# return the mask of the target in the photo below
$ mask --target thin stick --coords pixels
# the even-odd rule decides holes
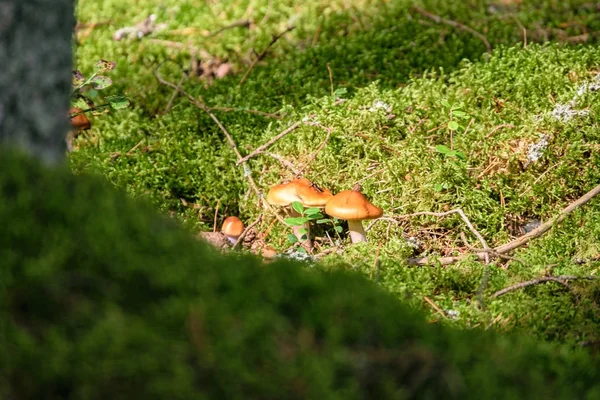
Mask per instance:
[[[167,59],[157,66],[154,71],[154,75],[160,83],[170,87],[178,91],[187,97],[190,102],[200,109],[207,113],[213,121],[214,121],[225,136],[230,146],[238,158],[238,160],[243,158],[240,153],[235,142],[230,134],[220,121],[210,110],[205,104],[196,100],[193,96],[176,85],[162,78],[158,72],[158,69],[166,62],[173,62],[179,65],[174,60]],[[255,193],[257,197],[263,204],[264,208],[274,211],[262,194],[252,176],[251,169],[244,163],[244,175],[247,179],[251,188]],[[278,218],[280,218],[276,213]]]
[[[214,215],[213,232],[216,232],[217,230],[217,224],[218,212],[220,204],[220,200],[218,200],[216,205]]]
[[[295,130],[302,122],[298,121],[265,143],[246,156],[241,158],[236,162],[236,166],[246,162],[251,158],[261,153],[272,145],[277,141]]]
[[[430,299],[426,296],[423,296],[424,300],[430,305],[444,318],[446,318],[446,316],[442,310]]]
[[[490,249],[485,240],[482,236],[473,226],[463,211],[459,208],[460,209],[455,209],[444,212],[439,213],[429,212],[421,212],[410,214],[405,215],[401,217],[410,217],[423,215],[439,217],[447,216],[447,215],[455,213],[459,214],[471,232],[475,235],[482,245],[484,249]]]
[[[236,242],[232,247],[234,249],[237,247],[239,247],[247,233],[255,226],[261,221],[263,215],[264,214],[260,213],[254,222],[252,222],[249,226],[245,228],[241,235],[238,238]]]
[[[169,112],[173,105],[174,101],[179,94],[179,90],[175,90],[171,96],[165,110],[163,114],[167,114]],[[177,85],[178,88],[181,88],[181,86],[187,77],[183,73]]]
[[[333,77],[331,68],[329,63],[326,64],[329,75],[330,83],[331,96],[333,97],[334,93]]]
[[[267,118],[281,119],[284,117],[275,113],[270,113],[258,110],[250,109],[239,108],[227,107],[210,107],[208,108],[212,111],[233,112],[246,112],[248,113],[260,115]]]
[[[252,25],[250,20],[241,20],[229,24],[222,27],[211,33],[207,36],[208,38],[213,37],[226,30],[231,29],[237,27],[241,27],[248,28]]]
[[[555,224],[559,223],[565,219],[567,215],[579,207],[587,203],[600,192],[600,185],[598,185],[577,200],[573,202],[568,206],[561,210],[557,216],[542,224],[537,228],[506,244],[495,248],[494,250],[498,253],[506,253],[524,245],[532,239],[541,236],[551,228]]]
[[[600,278],[593,276],[565,276],[545,277],[539,278],[524,282],[512,285],[496,292],[490,298],[496,298],[512,291],[516,290],[530,286],[550,282],[557,282],[561,284],[565,284],[567,280],[596,280]]]
[[[278,154],[273,153],[269,152],[263,152],[263,154],[271,157],[275,159],[280,162],[283,166],[287,168],[292,172],[294,176],[298,176],[300,175],[300,171],[296,169],[294,165],[290,162]]]
[[[327,134],[325,139],[300,170],[298,174],[299,175],[306,172],[311,163],[312,163],[318,154],[324,147],[327,143],[331,135],[333,129],[319,125],[318,126],[327,131]]]
[[[504,128],[515,128],[515,126],[511,124],[503,124],[495,126],[486,136],[486,140],[487,139],[490,137],[497,131]]]
[[[480,259],[484,259],[487,252],[497,253],[498,255],[507,253],[517,248],[521,247],[533,239],[541,236],[550,229],[555,224],[559,223],[565,219],[569,213],[588,202],[593,198],[600,193],[600,184],[560,211],[559,214],[550,220],[542,224],[537,228],[528,233],[523,235],[516,239],[510,242],[492,249],[483,249],[474,254],[466,254],[458,256],[437,258],[442,265],[448,265],[467,258],[473,255]],[[436,258],[425,257],[420,258],[408,258],[408,265],[427,265]],[[417,213],[404,216],[403,217],[418,215],[423,215],[424,213]],[[434,215],[437,213],[426,213],[425,214]]]
[[[453,27],[470,33],[478,37],[484,44],[486,48],[487,53],[491,53],[492,49],[490,44],[486,37],[472,28],[461,23],[452,20],[446,19],[426,11],[419,7],[413,5],[412,9],[424,16],[432,20],[437,23],[442,23]]]
[[[279,34],[273,36],[271,41],[263,51],[254,59],[249,67],[238,84],[239,87],[244,83],[250,73],[254,68],[258,62],[262,60],[266,55],[270,47],[271,47],[283,36],[287,33],[291,31],[296,28],[293,26],[288,26],[284,31]]]

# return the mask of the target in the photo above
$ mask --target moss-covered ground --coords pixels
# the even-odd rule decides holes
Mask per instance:
[[[96,171],[135,197],[148,197],[157,208],[197,230],[212,230],[214,219],[236,214],[248,223],[264,212],[258,231],[280,252],[289,248],[287,228],[264,210],[248,183],[248,170],[261,192],[301,171],[308,178],[336,192],[360,183],[371,201],[384,209],[386,218],[371,225],[368,244],[349,246],[345,237],[337,238],[333,229],[317,231],[317,255],[324,254],[313,267],[327,269],[344,268],[363,272],[395,295],[432,314],[430,319],[464,328],[481,327],[503,331],[521,331],[541,339],[578,345],[600,341],[600,283],[593,280],[543,283],[492,298],[492,294],[509,285],[539,277],[567,275],[599,277],[600,267],[600,204],[596,199],[574,211],[551,231],[512,253],[513,260],[495,259],[487,266],[471,258],[452,265],[409,266],[408,257],[431,255],[460,255],[481,244],[457,215],[402,217],[414,212],[442,212],[460,207],[492,248],[523,234],[528,223],[547,220],[600,182],[600,144],[598,87],[600,18],[595,4],[585,1],[468,1],[457,3],[442,1],[271,1],[263,0],[204,2],[172,0],[158,1],[79,0],[76,65],[87,74],[99,58],[117,61],[112,90],[125,92],[132,102],[132,108],[95,117],[92,130],[77,138],[69,163],[76,172]],[[209,107],[231,135],[243,157],[297,121],[300,126],[242,166],[236,166],[237,159],[227,138],[208,114],[156,79],[156,68],[162,78],[176,84]],[[116,29],[137,24],[151,14],[167,27],[139,40],[112,40]],[[224,63],[232,72],[220,80],[189,75],[194,51],[206,62]],[[251,24],[218,31],[235,22],[248,20]],[[270,47],[272,38],[294,26]],[[341,242],[343,251],[325,253]],[[251,68],[264,49],[269,50]]]

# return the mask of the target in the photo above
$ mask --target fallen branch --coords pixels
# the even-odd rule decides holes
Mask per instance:
[[[558,215],[531,231],[510,242],[492,249],[482,249],[475,253],[470,253],[457,256],[436,258],[432,257],[408,258],[408,265],[427,265],[432,261],[437,260],[443,265],[448,265],[475,255],[478,259],[484,259],[484,255],[487,253],[505,254],[523,246],[533,239],[541,236],[556,224],[562,222],[572,211],[585,204],[600,193],[600,184],[560,211]],[[399,217],[400,218],[424,214],[422,213],[417,213]],[[436,215],[436,213],[425,213],[425,215]]]
[[[513,291],[530,286],[550,282],[555,282],[565,285],[566,281],[573,280],[596,280],[600,278],[592,276],[568,276],[564,276],[546,277],[539,278],[524,282],[512,285],[496,292],[490,298],[496,298],[512,291]]]
[[[600,184],[594,188],[568,206],[561,210],[557,216],[542,224],[537,228],[506,244],[495,248],[494,250],[499,253],[506,253],[524,245],[532,239],[541,236],[551,228],[555,224],[562,222],[566,217],[570,213],[579,207],[587,203],[594,197],[600,193]]]
[[[472,28],[461,23],[452,20],[446,19],[431,13],[417,6],[413,6],[412,9],[424,16],[432,20],[437,23],[442,23],[464,31],[471,33],[477,37],[482,41],[486,48],[486,53],[491,53],[492,49],[490,44],[486,37]]]

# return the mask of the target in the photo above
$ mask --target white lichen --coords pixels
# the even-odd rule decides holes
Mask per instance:
[[[541,135],[539,141],[530,145],[528,151],[527,160],[525,166],[526,168],[530,164],[535,162],[539,160],[543,155],[549,143],[549,137],[546,135]]]

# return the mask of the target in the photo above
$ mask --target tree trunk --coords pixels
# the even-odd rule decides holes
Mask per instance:
[[[17,146],[36,157],[48,163],[57,163],[64,159],[66,146],[65,136],[69,128],[68,113],[71,84],[72,56],[72,37],[75,20],[74,15],[74,0],[0,0],[0,146]]]

